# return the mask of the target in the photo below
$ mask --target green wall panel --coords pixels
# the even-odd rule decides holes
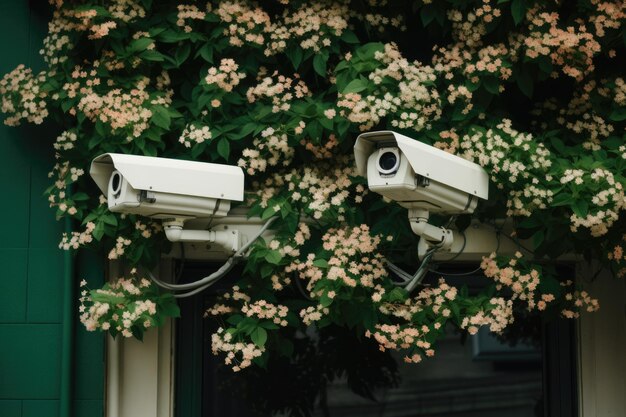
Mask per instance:
[[[75,348],[75,390],[74,395],[77,400],[94,400],[99,399],[102,406],[103,393],[105,389],[104,383],[105,353],[105,336],[99,333],[87,332],[82,325],[78,325],[76,333]],[[76,263],[76,280],[86,279],[90,288],[96,288],[102,285],[104,280],[104,255],[97,253],[84,251],[77,256]]]
[[[28,249],[0,249],[0,264],[2,267],[0,274],[0,323],[20,323],[24,321],[26,317],[27,285]]]
[[[0,400],[0,416],[5,417],[22,417],[22,401],[16,400]]]
[[[11,70],[18,64],[28,62],[29,50],[29,22],[30,12],[27,1],[5,0],[0,0],[0,30],[5,40],[11,40],[0,43],[0,50],[2,58],[0,61],[0,72],[4,73]]]
[[[27,321],[30,323],[60,323],[62,319],[63,295],[63,278],[64,274],[63,257],[63,253],[58,248],[48,249],[35,249],[31,248],[29,251],[28,270],[28,292]]]
[[[61,325],[30,324],[18,325],[5,324],[0,326],[0,371],[0,399],[56,399],[59,395],[59,388],[61,337]]]
[[[19,139],[13,138],[6,138],[0,130],[0,156],[2,164],[0,168],[0,189],[3,193],[2,204],[0,204],[0,218],[5,219],[3,226],[4,230],[0,235],[0,248],[28,248],[29,232],[30,192],[30,170],[28,165],[15,163],[16,159],[23,159],[23,156],[19,157],[5,150],[12,147],[11,141]]]
[[[55,163],[52,144],[60,129],[53,125],[7,127],[0,122],[0,188],[4,192],[0,209],[0,216],[6,221],[5,232],[0,237],[0,357],[0,417],[50,417],[59,415],[61,368],[64,267],[64,252],[57,248],[64,225],[56,220],[43,193],[51,182],[47,175]],[[44,67],[39,52],[52,10],[46,1],[0,0],[0,35],[10,41],[0,42],[0,77],[21,63],[37,72]],[[72,300],[76,326],[73,359],[74,381],[72,403],[75,408],[72,417],[100,417],[103,413],[104,379],[104,339],[103,335],[86,332],[78,322],[76,300]],[[103,283],[105,257],[101,253],[77,256],[75,286],[85,276],[93,289]]]
[[[104,412],[103,404],[101,400],[77,400],[75,403],[74,417],[98,417],[103,416]]]
[[[23,402],[23,406],[22,417],[58,417],[59,415],[58,408],[59,410],[59,402],[55,400],[27,400]]]
[[[56,134],[50,133],[59,130],[55,127],[47,129],[48,137],[29,138],[30,148],[36,148],[40,150],[45,150],[47,153],[43,155],[31,154],[29,157],[31,164],[31,176],[29,225],[29,246],[32,248],[52,248],[57,249],[57,254],[63,254],[58,249],[58,245],[60,241],[63,230],[63,222],[56,221],[55,216],[55,211],[49,207],[48,199],[44,196],[44,191],[50,186],[51,181],[47,174],[51,170],[55,163],[51,150]]]

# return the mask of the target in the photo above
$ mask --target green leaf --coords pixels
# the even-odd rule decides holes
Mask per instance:
[[[275,210],[273,206],[265,209],[261,217],[262,220],[266,220],[276,215],[277,211]]]
[[[256,130],[259,125],[256,123],[251,122],[246,124],[245,124],[240,131],[236,136],[236,137],[241,138],[243,138],[251,134]]]
[[[626,120],[626,108],[621,107],[623,108],[618,108],[613,111],[609,116],[610,121],[614,121],[618,122]]]
[[[131,42],[129,46],[128,51],[131,53],[135,53],[140,52],[145,50],[151,45],[155,42],[152,38],[142,37]]]
[[[164,299],[161,305],[161,310],[162,314],[168,317],[180,317],[180,310],[175,298],[170,294],[164,294]]]
[[[589,205],[587,201],[585,200],[580,199],[575,202],[575,203],[571,205],[572,210],[578,217],[582,217],[582,218],[586,217],[589,212]]]
[[[268,263],[276,265],[278,265],[282,259],[282,256],[278,251],[272,250],[265,255],[265,259]]]
[[[189,43],[185,43],[181,46],[179,46],[176,50],[175,56],[174,58],[176,62],[178,67],[179,67],[186,61],[190,54],[191,50],[191,46]]]
[[[302,49],[299,47],[294,47],[296,48],[292,48],[287,52],[286,53],[290,60],[295,70],[297,70],[299,67],[302,61],[303,55]]]
[[[398,287],[396,287],[388,293],[386,297],[386,301],[391,302],[391,303],[404,301],[407,297],[407,291],[402,288]]]
[[[487,91],[492,94],[497,95],[499,94],[499,83],[498,79],[494,77],[489,76],[482,79],[482,82]]]
[[[368,85],[367,81],[363,79],[360,78],[352,80],[343,90],[342,93],[344,94],[353,93],[357,93],[367,89]]]
[[[569,205],[575,201],[572,195],[564,192],[562,192],[555,195],[551,204],[551,206],[555,207]]]
[[[318,120],[319,123],[326,129],[332,131],[333,129],[333,120],[327,118],[326,116],[322,115]]]
[[[200,49],[197,55],[199,55],[207,62],[212,64],[213,62],[213,49],[208,43],[201,48]]]
[[[424,27],[428,26],[432,21],[434,21],[437,16],[437,8],[433,5],[426,5],[421,9],[420,14],[421,21]]]
[[[345,42],[348,43],[353,44],[357,44],[359,43],[359,39],[357,37],[352,31],[348,30],[344,30],[340,39]]]
[[[239,314],[236,314],[231,316],[226,319],[226,322],[234,326],[236,326],[243,320],[243,316]]]
[[[529,98],[532,98],[534,89],[533,80],[529,72],[524,69],[520,69],[516,74],[516,81],[517,85],[524,95],[525,95]]]
[[[102,217],[102,221],[107,224],[114,226],[118,226],[118,222],[116,216],[112,214],[108,214],[103,216]]]
[[[328,297],[328,296],[326,293],[322,295],[320,299],[320,305],[323,307],[327,307],[329,306],[333,303],[333,299]]]
[[[168,110],[162,106],[155,106],[153,109],[153,114],[151,120],[155,125],[167,130],[170,128],[171,120]]]
[[[92,233],[93,237],[98,241],[100,241],[104,235],[104,231],[105,231],[104,227],[104,223],[98,222]]]
[[[267,332],[264,328],[260,327],[258,327],[250,334],[252,342],[258,347],[262,349],[265,345],[267,340]]]
[[[75,201],[84,201],[89,200],[89,196],[86,193],[82,192],[78,192],[71,195],[71,199]]]
[[[327,56],[323,54],[316,54],[313,60],[313,66],[316,73],[323,77],[327,76],[326,72],[328,55]]]
[[[327,268],[329,267],[328,262],[324,259],[316,259],[313,263],[314,266],[321,268]]]
[[[274,330],[279,329],[279,326],[272,321],[266,320],[259,323],[260,328],[261,327],[268,330]]]
[[[266,278],[273,274],[274,273],[274,269],[275,267],[269,264],[263,264],[260,269],[260,273],[262,278]]]
[[[157,51],[153,50],[147,50],[142,52],[139,56],[142,60],[143,59],[147,61],[160,62],[164,61],[165,59],[163,55]]]
[[[227,161],[230,153],[230,145],[229,141],[225,138],[221,138],[218,142],[217,149],[219,155]]]
[[[511,4],[511,12],[516,26],[524,19],[526,11],[526,1],[524,0],[513,0]]]

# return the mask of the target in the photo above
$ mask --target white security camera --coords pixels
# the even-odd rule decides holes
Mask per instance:
[[[476,207],[479,198],[488,199],[489,177],[482,167],[464,159],[392,131],[375,131],[361,134],[357,139],[354,148],[357,170],[360,175],[367,177],[369,189],[397,202],[402,206],[408,208],[412,230],[424,239],[429,246],[449,251],[454,238],[451,231],[428,224],[429,212],[451,215],[472,213]]]
[[[207,242],[216,244],[233,253],[238,252],[252,238],[236,229],[228,230],[184,230],[185,222],[192,219],[212,219],[228,216],[232,201],[244,201],[244,174],[240,167],[219,164],[154,157],[108,153],[96,157],[91,163],[90,174],[102,192],[107,196],[108,207],[111,212],[136,214],[162,220],[167,239],[173,242]]]
[[[361,134],[357,139],[354,149],[357,168],[359,174],[367,177],[369,189],[397,202],[404,207],[411,209],[424,209],[435,213],[452,214],[473,213],[479,198],[487,199],[489,178],[486,172],[478,165],[464,159],[392,131],[379,131]]]
[[[153,157],[108,153],[96,157],[91,163],[90,174],[100,189],[107,198],[109,210],[113,212],[137,214],[158,219],[168,219],[172,218],[183,219],[217,217],[227,216],[231,201],[244,201],[244,175],[242,169],[238,167],[218,164]]]

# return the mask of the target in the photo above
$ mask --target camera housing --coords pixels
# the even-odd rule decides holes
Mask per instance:
[[[182,219],[222,217],[227,215],[232,201],[244,201],[244,175],[242,169],[238,167],[219,164],[163,158],[112,153],[97,156],[91,163],[90,174],[100,189],[107,198],[109,211],[115,212],[141,215],[158,219]]]
[[[354,147],[354,151],[358,173],[367,177],[369,189],[397,202],[405,208],[426,210],[431,212],[450,215],[472,213],[476,207],[479,198],[488,199],[489,178],[487,173],[478,165],[464,159],[392,131],[365,132],[358,137]]]

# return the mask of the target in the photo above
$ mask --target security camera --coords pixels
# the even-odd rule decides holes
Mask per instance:
[[[464,159],[392,131],[379,131],[361,134],[357,139],[354,149],[358,173],[367,177],[369,189],[390,199],[409,209],[423,209],[436,213],[453,215],[474,212],[479,198],[487,199],[489,177],[482,167]]]
[[[90,174],[100,189],[107,198],[109,211],[115,212],[141,215],[158,219],[178,218],[183,220],[194,218],[221,217],[226,216],[230,208],[231,201],[244,201],[244,175],[242,169],[238,167],[218,164],[153,157],[108,153],[96,157],[91,163]]]
[[[244,201],[244,175],[242,169],[238,167],[218,164],[153,157],[108,153],[96,157],[91,163],[90,174],[102,192],[107,196],[108,208],[113,212],[135,214],[162,220],[166,236],[171,242],[207,242],[222,246],[226,251],[237,253],[247,242],[248,235],[243,235],[237,230],[189,230],[184,228],[186,221],[193,219],[208,219],[221,218],[228,215],[232,201]]]
[[[377,131],[364,133],[357,138],[354,148],[357,170],[360,175],[367,177],[369,189],[390,199],[409,209],[409,217],[413,232],[424,238],[429,246],[449,250],[454,239],[452,231],[428,224],[429,212],[451,215],[471,213],[475,210],[479,199],[488,199],[489,176],[481,166],[393,131]]]

